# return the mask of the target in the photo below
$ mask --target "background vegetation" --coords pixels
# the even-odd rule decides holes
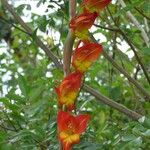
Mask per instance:
[[[18,1],[13,1],[13,10],[9,8],[5,0],[1,0],[0,3],[0,150],[34,150],[41,149],[58,150],[58,145],[56,127],[56,120],[57,106],[56,95],[53,88],[58,84],[63,77],[61,67],[63,56],[63,44],[67,36],[69,16],[68,9],[69,5],[67,0],[41,0],[37,1],[36,10],[40,9],[43,4],[46,4],[46,7],[42,7],[44,14],[37,14],[31,10],[33,5],[27,4],[22,0],[21,5],[16,5]],[[89,113],[91,117],[88,128],[81,138],[81,142],[73,148],[76,150],[135,150],[146,150],[150,149],[150,122],[148,117],[150,114],[150,76],[150,51],[149,46],[150,24],[150,4],[149,0],[133,0],[113,0],[111,4],[101,13],[91,31],[97,42],[102,43],[104,47],[104,52],[101,56],[86,73],[84,86],[79,96],[77,105],[78,111]],[[26,23],[26,26],[18,20],[17,16],[21,16]],[[79,5],[80,0],[76,1]],[[15,16],[12,11],[16,12]],[[41,44],[45,43],[46,47]]]

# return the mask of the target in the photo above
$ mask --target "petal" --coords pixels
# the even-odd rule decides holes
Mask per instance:
[[[90,116],[86,114],[87,115],[79,115],[75,118],[76,122],[78,125],[77,129],[76,127],[76,132],[77,134],[81,134],[83,131],[84,133],[84,131],[86,128],[88,122],[90,118]]]
[[[66,106],[68,110],[72,110],[76,107],[74,106],[75,100],[76,98],[78,93],[76,92],[69,92],[71,93],[67,93],[64,97],[63,95],[58,101],[60,108],[63,104],[64,105]]]
[[[68,110],[72,110],[74,107],[74,103],[76,99],[76,97],[81,86],[82,77],[83,75],[82,73],[75,71],[77,72],[74,72],[70,74],[66,77],[63,80],[60,84],[55,90],[58,97],[58,103],[60,107],[63,105],[65,105]]]
[[[90,12],[97,11],[95,12],[99,12],[105,8],[111,1],[112,0],[83,0],[82,4],[81,2],[81,8],[82,6],[84,10],[85,9],[86,11],[86,9]]]
[[[92,13],[86,12],[87,13],[83,13],[75,17],[70,21],[69,26],[69,27],[75,31],[76,30],[81,31],[86,29],[86,30],[90,28],[91,28],[91,27],[93,24],[95,20],[98,15],[96,12]]]
[[[79,143],[80,139],[80,138],[79,134],[71,134],[71,135],[66,132],[62,132],[59,134],[59,138],[62,144],[63,148],[63,150],[70,150],[72,145],[74,144]]]
[[[93,60],[98,59],[96,58],[100,55],[99,54],[102,50],[102,46],[99,44],[93,43],[89,43],[87,44],[86,44],[81,47],[76,49],[74,55],[72,56],[76,57],[73,59],[82,59],[83,61],[88,59],[89,60]]]
[[[68,81],[68,83],[70,86],[72,90],[78,90],[81,85],[81,81],[83,76],[83,74],[80,74],[82,73],[75,71],[77,72],[74,72],[70,74],[66,77],[65,76],[64,81]]]
[[[67,129],[68,127],[67,121],[68,123],[70,119],[70,117],[71,115],[68,113],[63,111],[59,111],[57,115],[57,127],[59,132],[60,132]]]
[[[78,48],[78,47],[76,48],[74,53],[72,57],[72,64],[76,70],[80,71],[81,72],[85,72],[94,61],[98,58],[100,53],[102,50],[102,46],[98,44],[90,42],[89,42]]]
[[[55,91],[58,96],[59,98],[60,96],[60,91],[58,86],[57,88],[56,86]]]

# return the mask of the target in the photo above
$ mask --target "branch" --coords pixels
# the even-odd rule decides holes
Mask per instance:
[[[97,100],[117,110],[118,110],[118,111],[123,113],[134,120],[136,120],[136,121],[142,117],[143,116],[139,114],[134,111],[133,111],[122,105],[104,96],[100,93],[92,88],[85,84],[84,83],[83,89],[87,92],[94,96]]]
[[[94,26],[100,28],[104,29],[109,30],[109,31],[120,32],[119,29],[106,27],[100,25],[94,24]]]
[[[70,19],[74,18],[76,14],[76,0],[69,0],[69,13]]]
[[[109,9],[110,8],[107,9],[116,27],[118,27],[119,33],[121,34],[128,44],[133,52],[137,61],[140,65],[148,82],[150,85],[150,79],[146,69],[144,65],[139,57],[137,52],[131,41],[124,32],[123,32],[115,21]]]
[[[11,20],[8,20],[4,18],[1,16],[0,15],[0,20],[8,24],[10,24],[15,28],[21,31],[26,34],[31,35],[29,33],[23,30],[17,26],[12,23]]]
[[[132,14],[130,11],[127,11],[126,14],[127,16],[137,28],[141,31],[141,35],[143,39],[147,46],[148,48],[150,46],[149,41],[148,35],[147,35],[145,31],[142,27],[138,21]],[[126,6],[125,2],[122,0],[118,0],[118,1],[121,5],[124,9]]]
[[[107,54],[105,50],[104,49],[102,53],[105,58],[106,59],[118,70],[132,83],[133,83],[138,90],[143,94],[145,99],[149,101],[150,101],[150,97],[149,92],[148,94],[146,90],[145,92],[145,89],[134,79],[121,67]],[[91,39],[92,41],[97,43],[96,39],[94,38],[92,34],[90,34]]]
[[[129,112],[133,112],[133,111],[120,104],[115,102],[115,104],[113,100],[107,98],[101,94],[97,92],[91,88],[86,85],[84,85],[83,89],[90,92],[91,93],[94,97],[95,95],[97,99],[95,99],[104,103],[105,101],[105,104],[109,105],[109,106],[114,108],[118,110],[120,112],[125,114],[126,116],[128,111],[128,117],[132,118],[133,120],[133,115]],[[4,0],[2,0],[3,4],[5,4],[5,6],[9,5],[9,7],[5,7],[12,13],[12,7],[10,11],[9,9],[11,6]],[[60,64],[58,65],[57,66],[56,61],[52,60],[56,66],[62,70],[62,66]],[[14,18],[17,19],[19,16],[18,16],[17,15],[13,9],[13,14],[15,13]],[[44,46],[41,47],[45,52],[47,50],[44,50],[48,48],[43,44]],[[135,117],[134,120],[138,120],[138,117]],[[51,59],[49,55],[47,55],[50,59]],[[138,114],[140,118],[140,116],[142,115]],[[27,29],[23,27],[25,30]],[[22,25],[19,21],[18,22]],[[108,57],[109,59],[108,60],[111,58],[109,57]],[[15,17],[17,16],[18,17],[17,18]],[[39,47],[40,47],[39,45],[37,44]],[[123,107],[123,112],[122,110]],[[55,57],[54,55],[53,57]],[[91,92],[89,91],[93,91]],[[126,114],[125,112],[126,110]],[[134,113],[136,113],[135,111]],[[52,54],[53,56],[53,53]],[[115,106],[116,105],[118,106]]]
[[[136,7],[134,7],[140,14],[148,20],[150,21],[150,17],[146,16],[141,10]]]
[[[71,61],[72,51],[73,45],[75,38],[69,29],[68,34],[66,40],[64,44],[63,64],[64,76],[68,75],[70,72],[70,67]],[[69,0],[69,14],[71,20],[75,15],[76,11],[76,0]]]

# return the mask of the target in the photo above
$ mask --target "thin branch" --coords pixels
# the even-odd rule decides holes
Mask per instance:
[[[63,9],[62,5],[57,2],[54,0],[50,0],[50,2],[54,3],[62,9]]]
[[[69,13],[70,19],[74,18],[76,14],[76,0],[69,0]]]
[[[104,49],[102,53],[105,58],[106,59],[118,70],[132,83],[133,83],[138,90],[143,94],[145,99],[149,101],[150,101],[150,96],[148,92],[134,79],[121,67],[107,54],[105,50]],[[97,43],[96,39],[94,38],[92,34],[90,34],[90,36],[92,40],[92,41]]]
[[[70,72],[70,70],[71,58],[73,45],[75,38],[70,30],[69,29],[68,34],[66,40],[64,44],[64,49],[63,60],[63,64],[64,76],[68,75]],[[69,15],[71,20],[73,17],[75,17],[76,11],[76,0],[69,0]]]
[[[138,64],[135,68],[136,72],[135,70],[134,77],[135,81],[137,78],[138,73],[140,70],[140,68]]]
[[[143,10],[142,12],[139,8],[135,7],[133,8],[138,11],[142,16],[149,20],[150,20],[150,17],[146,16],[143,12]],[[132,4],[132,1],[131,0],[127,0],[131,3],[129,4]]]
[[[145,31],[142,27],[138,21],[129,10],[128,12],[127,10],[126,14],[127,16],[137,28],[141,31],[141,35],[143,39],[147,46],[148,48],[150,46],[149,39],[149,38]],[[126,6],[125,2],[122,0],[118,0],[118,1],[121,5],[124,9]]]
[[[118,29],[120,33],[126,41],[132,50],[138,63],[139,63],[141,67],[148,82],[150,85],[150,79],[146,69],[144,65],[138,55],[136,50],[131,41],[124,32],[123,32],[115,21],[112,15],[111,14],[110,10],[108,9],[110,8],[107,9],[111,17],[111,18],[113,21],[116,27],[118,27]]]
[[[150,85],[150,79],[146,69],[144,65],[139,57],[137,52],[134,46],[133,46],[131,41],[130,40],[122,30],[120,30],[121,33],[124,38],[133,51],[136,59],[139,64],[141,67],[148,82]]]
[[[146,16],[141,10],[136,7],[134,7],[141,15],[150,21],[150,17]]]
[[[134,47],[131,42],[123,31],[118,27],[118,29],[109,28],[101,26],[101,25],[94,24],[95,26],[100,28],[105,29],[110,31],[119,32],[124,38],[133,51],[136,58],[142,69],[149,84],[150,84],[150,79],[147,72],[145,67],[139,57]]]
[[[64,76],[68,75],[70,72],[70,70],[71,58],[73,45],[75,38],[69,30],[65,43],[64,44],[63,62],[63,64]]]
[[[94,24],[94,26],[99,28],[106,29],[107,30],[116,32],[120,32],[119,29],[112,28],[106,27],[100,25]]]
[[[41,149],[42,150],[46,150],[47,148],[47,146],[46,146],[41,142],[35,139],[33,139],[39,146]]]
[[[0,15],[0,20],[1,20],[6,23],[11,25],[15,28],[21,31],[26,34],[31,35],[29,33],[20,28],[14,24],[9,20],[6,19],[1,16]]]
[[[147,32],[148,34],[149,32],[150,31],[148,22],[146,18],[144,18],[145,28]]]
[[[113,101],[114,100],[109,99],[109,102],[107,98],[103,99],[105,96],[104,96],[100,94],[101,95],[100,98],[97,94],[99,93],[95,91],[95,93],[93,89],[91,93],[94,97],[95,96],[97,95],[97,99],[100,101],[104,102],[105,100],[105,104],[110,105],[108,106],[115,108],[115,110],[118,105],[118,107],[122,107],[117,109],[118,111],[123,113],[127,115],[127,113],[126,113],[123,111],[121,111],[122,108],[126,110],[128,112],[128,117],[129,117],[135,120],[139,120],[137,119],[142,116],[140,114],[137,114],[140,116],[138,117],[133,118],[133,115],[129,112],[133,111],[129,109],[122,105],[115,102],[114,104]],[[62,70],[62,66],[59,64],[60,65],[56,65],[56,61],[52,60],[56,66]],[[111,56],[110,58],[107,54],[105,58],[112,63],[111,60]],[[8,5],[9,5],[5,0],[2,0],[3,4],[4,4],[7,6]],[[86,86],[88,85],[84,84],[84,88],[83,89],[87,91],[88,90],[89,90]],[[47,47],[46,46],[42,46],[41,48],[45,51],[46,48],[47,50]],[[118,68],[118,64],[117,67],[116,66],[116,62],[114,66],[113,64],[113,66],[117,68],[117,71],[118,70],[120,71],[120,66],[119,69]],[[12,14],[12,10],[10,11],[9,9],[11,6],[7,7],[6,7]],[[14,16],[18,15],[16,14],[14,15],[13,15],[15,19],[17,18]],[[48,54],[47,56],[51,59],[51,58]],[[22,25],[22,24],[18,21],[21,25]],[[15,12],[14,9],[13,12]],[[23,28],[25,29],[24,26]],[[91,87],[90,90],[92,89]],[[37,44],[39,46],[40,48],[40,46]],[[54,55],[53,57],[55,57]],[[117,106],[115,106],[116,104]],[[135,111],[134,113],[136,113]],[[134,85],[134,82],[133,83]],[[6,4],[7,3],[7,5]]]

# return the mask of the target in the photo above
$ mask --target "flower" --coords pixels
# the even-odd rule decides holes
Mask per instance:
[[[70,29],[71,29],[75,36],[76,36],[82,39],[87,39],[88,28],[89,30],[93,24],[95,20],[98,15],[96,12],[91,13],[87,12],[85,12],[77,16],[72,19],[71,20],[69,24]]]
[[[100,53],[102,50],[102,46],[99,44],[91,42],[85,42],[83,46],[79,47],[76,48],[72,57],[72,64],[75,69],[76,70],[77,70],[83,73],[84,72],[88,69],[93,62],[99,57]]]
[[[80,135],[85,129],[87,125],[87,123],[89,119],[89,115],[86,114],[86,115],[81,114],[76,116],[74,116],[68,113],[69,112],[59,111],[57,117],[57,124],[58,132],[58,136],[63,148],[61,149],[66,150],[70,150],[72,145],[78,143],[79,143],[80,139]]]
[[[82,1],[81,6],[85,12],[89,11],[90,12],[97,12],[98,13],[106,7],[111,1],[112,0],[83,0],[83,3]]]
[[[74,72],[70,74],[63,79],[59,86],[55,88],[56,93],[58,97],[58,103],[59,107],[62,107],[63,105],[69,110],[75,109],[74,108],[74,103],[79,90],[81,85],[82,75],[80,72]]]

